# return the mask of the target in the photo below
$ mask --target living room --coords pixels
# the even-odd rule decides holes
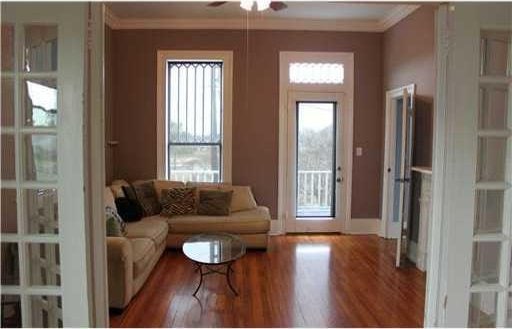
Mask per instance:
[[[385,92],[415,83],[416,112],[413,166],[431,167],[434,81],[434,16],[436,5],[347,4],[337,3],[286,3],[282,10],[244,10],[238,2],[200,3],[108,4],[106,33],[106,174],[115,198],[120,184],[139,183],[154,179],[155,194],[164,209],[162,198],[167,189],[196,188],[196,200],[209,190],[233,191],[229,216],[202,216],[205,207],[197,206],[194,215],[169,215],[168,250],[157,253],[163,255],[143,286],[113,302],[117,309],[110,314],[112,326],[420,326],[423,318],[425,274],[412,264],[395,270],[396,241],[381,233],[381,214],[385,126]],[[325,311],[334,306],[321,302],[333,297],[307,279],[334,276],[345,266],[369,266],[360,260],[325,268],[330,257],[338,258],[348,251],[375,260],[383,256],[387,264],[371,270],[400,281],[381,296],[411,289],[406,298],[388,303],[413,307],[405,314],[396,310],[398,316],[369,317],[365,307],[358,316],[350,315],[353,305],[330,320]],[[247,248],[246,254],[233,264],[232,284],[221,275],[201,276],[192,271],[195,267],[180,250],[186,240],[198,234],[224,232],[240,237]],[[310,81],[289,88],[317,98],[304,99],[304,124],[311,122],[325,129],[303,141],[302,161],[298,146],[285,146],[298,129],[298,116],[283,123],[288,116],[287,91],[283,80],[293,73],[282,71],[292,62],[343,64],[342,82]],[[306,295],[296,316],[284,317],[258,297],[289,310],[290,302],[272,301],[276,294],[290,294],[281,288],[267,289],[291,281]],[[296,73],[298,79],[336,79],[336,66],[323,69],[319,67]],[[183,272],[180,278],[168,279],[156,273],[175,267]],[[359,288],[371,289],[370,281],[379,279],[362,270],[357,276],[367,275]],[[332,103],[339,113],[337,118],[316,105]],[[166,292],[147,288],[163,281],[171,286]],[[289,277],[288,271],[309,271],[306,277]],[[294,259],[297,267],[277,270]],[[403,42],[415,44],[402,51]],[[152,309],[158,309],[150,319],[146,314]],[[289,215],[294,207],[298,220]],[[290,148],[297,149],[296,154],[287,154]],[[385,307],[381,301],[374,307]]]
[[[103,2],[1,2],[1,123],[1,255],[1,327],[512,327],[512,96],[512,3],[466,3],[231,0],[227,1]]]

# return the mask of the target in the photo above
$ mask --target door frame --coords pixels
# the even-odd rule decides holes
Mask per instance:
[[[286,201],[288,215],[284,223],[285,232],[340,232],[344,226],[347,217],[344,211],[346,207],[346,196],[347,192],[345,182],[345,146],[343,142],[344,135],[343,126],[343,109],[347,106],[345,94],[341,93],[301,92],[290,92],[288,95],[288,108],[287,169],[288,167]],[[321,219],[302,219],[298,222],[295,215],[296,207],[296,148],[297,136],[296,132],[297,122],[297,102],[332,102],[336,104],[335,113],[336,120],[334,129],[336,145],[335,162],[335,167],[342,166],[341,176],[342,180],[342,184],[335,184],[335,195],[337,196],[335,202],[335,217],[331,219],[319,220]],[[332,174],[336,177],[336,170]]]
[[[354,89],[354,53],[348,52],[298,52],[284,51],[279,53],[279,84],[280,88],[279,93],[279,154],[278,177],[278,217],[271,231],[272,234],[286,234],[286,223],[289,216],[287,201],[287,193],[289,189],[287,185],[287,180],[289,168],[287,168],[288,158],[288,93],[296,92],[343,93],[346,104],[344,108],[342,130],[344,134],[343,138],[344,160],[342,165],[344,169],[344,185],[347,192],[344,196],[345,204],[341,232],[350,233],[351,215],[352,177],[353,147],[353,111]],[[289,82],[289,64],[293,62],[340,63],[344,64],[344,82],[340,84],[293,84]]]
[[[59,234],[32,234],[23,229],[22,206],[18,203],[18,233],[2,233],[2,242],[21,243],[19,260],[20,272],[20,285],[2,287],[2,293],[20,295],[23,326],[32,325],[29,295],[62,296],[62,319],[64,327],[104,327],[108,325],[108,301],[106,289],[106,257],[103,195],[104,182],[103,75],[103,5],[98,3],[54,3],[36,4],[38,10],[34,10],[34,4],[20,3],[2,3],[2,13],[16,24],[15,53],[16,71],[19,66],[21,46],[20,39],[22,35],[21,26],[28,23],[58,25],[58,69],[54,72],[42,72],[41,77],[54,76],[58,78],[59,95],[58,100],[59,114],[57,128],[35,128],[19,127],[20,113],[15,119],[16,123],[13,128],[1,128],[16,134],[46,132],[57,135],[57,161],[59,168],[57,181],[52,182],[24,181],[20,175],[24,168],[20,160],[21,149],[19,136],[15,152],[17,177],[15,181],[2,182],[2,186],[21,189],[36,188],[58,188]],[[61,284],[57,286],[30,286],[27,276],[27,243],[59,243]],[[24,72],[11,73],[17,80],[27,76]],[[20,107],[19,89],[16,93],[15,107]],[[62,56],[62,49],[66,49],[66,56]],[[18,199],[22,193],[18,190]],[[38,72],[32,75],[37,78]]]
[[[382,237],[395,239],[399,237],[401,230],[401,222],[389,222],[388,214],[389,210],[390,197],[389,193],[385,193],[394,185],[392,183],[396,177],[393,170],[388,173],[387,168],[394,168],[394,160],[395,143],[393,143],[395,139],[395,118],[394,114],[397,109],[394,102],[397,98],[404,97],[405,93],[411,96],[412,102],[415,95],[415,84],[413,83],[401,87],[390,90],[386,92],[385,125],[385,135],[383,172],[383,184],[381,206],[382,211],[381,220],[380,236]],[[403,199],[400,203],[401,207],[403,204]],[[404,148],[403,153],[405,154],[406,150]],[[405,102],[403,106],[408,106]]]
[[[512,8],[509,3],[452,3],[440,5],[436,17],[436,84],[432,189],[432,217],[429,229],[430,235],[428,252],[430,261],[427,270],[427,278],[424,327],[468,327],[470,292],[493,292],[500,291],[496,306],[498,327],[506,326],[504,322],[506,309],[502,291],[512,291],[509,281],[508,268],[501,268],[499,273],[500,279],[499,285],[484,283],[475,285],[471,283],[472,250],[475,239],[473,224],[475,216],[475,191],[480,188],[496,189],[499,184],[476,182],[476,162],[477,154],[479,82],[488,80],[510,83],[510,78],[480,76],[480,40],[478,36],[481,29],[499,30],[503,29],[512,30],[511,16]],[[501,240],[508,248],[502,248],[502,257],[507,257],[510,262],[510,249],[512,230],[510,223],[505,227],[506,210],[504,207],[504,233],[500,235],[489,234],[483,237],[486,241]],[[509,11],[503,10],[505,5],[509,6]]]

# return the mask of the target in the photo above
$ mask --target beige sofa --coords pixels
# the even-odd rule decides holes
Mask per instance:
[[[268,208],[254,204],[253,208],[233,212],[228,216],[208,216],[192,215],[176,216],[168,218],[158,215],[144,218],[137,222],[127,223],[127,232],[126,237],[107,237],[109,296],[109,305],[113,308],[124,308],[140,289],[156,264],[166,247],[180,249],[185,239],[194,234],[210,232],[226,232],[238,235],[244,240],[248,248],[264,249],[267,247],[268,235],[270,228],[270,216]],[[237,188],[226,184],[216,184],[208,183],[202,184],[155,180],[154,185],[159,198],[163,189],[195,185],[200,189],[234,189],[235,193]],[[114,199],[123,195],[121,186],[129,184],[124,181],[116,181],[105,190],[106,205],[115,207]],[[233,193],[233,202],[241,201]]]

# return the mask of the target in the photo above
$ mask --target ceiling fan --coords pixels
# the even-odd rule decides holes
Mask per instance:
[[[288,7],[284,2],[280,1],[257,0],[256,1],[248,0],[241,0],[241,7],[249,12],[252,8],[255,1],[256,2],[258,11],[261,11],[270,8],[275,11],[279,11],[287,8]],[[208,4],[209,7],[218,7],[224,5],[229,1],[215,1]]]

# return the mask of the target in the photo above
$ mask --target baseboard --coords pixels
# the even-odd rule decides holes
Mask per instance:
[[[408,241],[407,256],[409,260],[416,264],[417,262],[417,243],[413,241]]]
[[[373,234],[380,234],[381,230],[381,223],[380,219],[376,218],[353,218],[350,222],[350,226],[347,233],[352,234],[358,234],[362,235]]]
[[[284,233],[284,231],[282,225],[282,221],[276,219],[272,219],[271,222],[270,228],[269,235],[273,236],[278,235],[283,235]]]

